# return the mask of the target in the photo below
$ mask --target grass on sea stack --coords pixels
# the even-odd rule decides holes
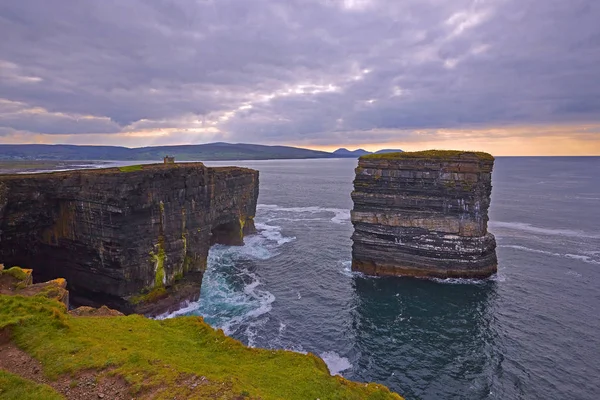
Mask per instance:
[[[468,155],[474,155],[481,160],[493,161],[494,157],[490,153],[456,150],[424,150],[426,151],[406,152],[372,154],[361,156],[360,159],[402,159],[419,158],[442,159],[460,158],[461,156]]]
[[[306,355],[287,351],[250,348],[212,328],[199,317],[181,317],[164,320],[153,320],[137,315],[114,317],[74,317],[68,314],[61,303],[44,297],[0,296],[0,329],[9,328],[12,342],[42,363],[44,374],[53,379],[64,375],[75,376],[82,371],[96,371],[120,376],[128,383],[133,398],[173,399],[204,398],[239,399],[402,399],[382,385],[351,382],[338,376],[331,377],[322,359],[310,354]]]

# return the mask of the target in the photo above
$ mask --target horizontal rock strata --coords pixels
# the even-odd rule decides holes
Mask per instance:
[[[182,302],[197,299],[209,249],[212,243],[242,244],[244,234],[253,232],[258,188],[258,171],[242,168],[207,168],[201,163],[180,163],[38,174],[0,175],[0,262],[35,269],[34,279],[38,282],[64,276],[69,283],[71,301],[79,305],[106,305],[127,313],[136,312],[154,314],[171,310]]]
[[[487,232],[488,212],[492,187],[491,176],[494,160],[490,154],[455,151],[426,151],[411,153],[396,153],[361,157],[357,168],[352,197],[355,205],[350,216],[354,227],[352,269],[371,275],[395,275],[425,277],[487,277],[497,271],[496,244],[494,236]]]

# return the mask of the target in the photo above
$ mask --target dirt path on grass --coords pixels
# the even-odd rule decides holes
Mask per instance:
[[[62,376],[54,381],[47,378],[44,374],[40,363],[11,343],[2,338],[2,332],[0,332],[0,368],[6,371],[39,384],[46,384],[69,400],[86,400],[95,399],[118,400],[133,399],[128,393],[129,387],[123,379],[96,371],[83,371],[71,376]]]

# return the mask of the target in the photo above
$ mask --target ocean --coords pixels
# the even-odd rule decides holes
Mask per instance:
[[[498,274],[486,280],[387,278],[370,277],[350,271],[352,226],[350,220],[352,182],[357,161],[353,159],[286,160],[207,162],[209,166],[238,165],[260,170],[260,197],[255,221],[260,233],[246,237],[244,247],[214,246],[211,250],[199,301],[171,315],[201,315],[213,326],[251,346],[314,353],[324,358],[331,372],[353,380],[380,382],[409,399],[596,399],[600,396],[600,181],[600,157],[498,157],[495,163],[489,229],[497,237]]]

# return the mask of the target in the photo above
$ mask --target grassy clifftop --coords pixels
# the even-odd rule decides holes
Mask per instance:
[[[323,361],[312,354],[305,355],[287,351],[249,348],[209,326],[199,317],[182,317],[160,321],[148,319],[138,315],[109,317],[78,317],[68,314],[63,304],[40,294],[31,297],[0,295],[0,331],[9,332],[11,341],[42,364],[44,374],[52,379],[67,376],[74,376],[85,371],[97,371],[100,380],[104,376],[124,378],[131,396],[138,398],[257,399],[402,399],[382,385],[351,382],[338,376],[331,377]],[[0,377],[13,385],[19,379],[5,374]],[[43,392],[47,388],[35,387]]]
[[[494,158],[491,154],[483,152],[478,152],[455,150],[424,150],[426,151],[406,152],[385,153],[365,155],[360,157],[362,159],[404,159],[417,158],[444,159],[458,158],[465,155],[474,155],[481,160],[494,160]]]

